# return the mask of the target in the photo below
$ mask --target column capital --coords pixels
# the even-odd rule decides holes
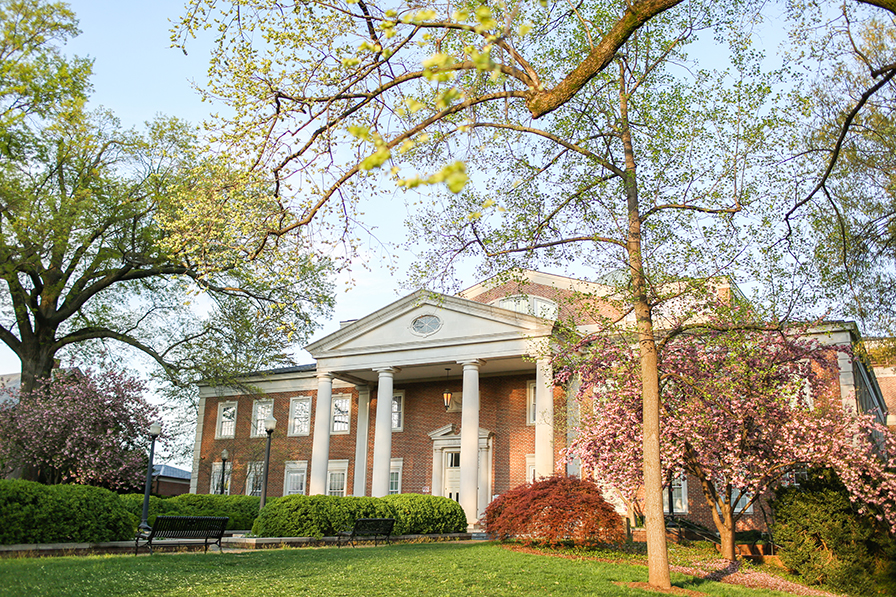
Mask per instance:
[[[470,367],[475,366],[476,368],[480,367],[486,363],[486,360],[482,359],[469,359],[457,361],[457,364],[463,365],[465,369],[469,366]]]
[[[327,371],[319,371],[321,372],[317,372],[317,379],[320,380],[333,380],[335,376],[334,373]]]
[[[393,374],[401,371],[400,367],[387,366],[389,367],[385,367],[373,368],[372,370],[377,373],[381,376],[387,375],[391,376]]]

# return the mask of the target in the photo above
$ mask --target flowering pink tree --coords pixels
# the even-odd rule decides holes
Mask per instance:
[[[67,482],[116,488],[138,486],[145,473],[149,425],[158,412],[143,399],[144,386],[142,382],[122,374],[110,372],[100,373],[88,372],[57,375],[53,379],[39,383],[32,392],[15,395],[13,400],[0,405],[0,464],[9,471],[18,468],[28,470],[35,479],[51,484]]]
[[[659,355],[662,405],[661,448],[664,478],[683,472],[697,478],[721,538],[724,558],[735,559],[734,532],[736,523],[759,496],[779,485],[787,474],[814,466],[832,467],[857,501],[873,506],[878,517],[896,529],[896,438],[870,415],[845,411],[839,393],[838,350],[810,339],[769,332],[708,332],[697,334],[681,334],[665,342]],[[581,415],[577,437],[568,450],[567,457],[578,457],[598,482],[614,487],[626,499],[633,503],[642,484],[642,422],[637,348],[617,338],[593,338],[582,349],[586,357],[560,371],[561,382],[578,375],[582,382],[577,397]]]

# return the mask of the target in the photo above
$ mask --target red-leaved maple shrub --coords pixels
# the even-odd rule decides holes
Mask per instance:
[[[601,544],[618,544],[624,540],[623,519],[602,496],[600,488],[592,482],[570,477],[556,475],[549,478],[515,488],[494,499],[486,510],[484,520],[486,531],[501,540],[515,539],[527,545],[535,544],[553,546],[568,544],[587,546]]]

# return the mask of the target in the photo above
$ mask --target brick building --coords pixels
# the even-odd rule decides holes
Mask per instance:
[[[294,493],[369,496],[411,492],[446,496],[460,501],[471,524],[478,520],[492,497],[532,479],[550,475],[559,467],[575,475],[577,466],[557,464],[567,439],[568,398],[563,388],[553,386],[548,353],[557,318],[571,316],[582,333],[594,330],[603,317],[620,317],[606,298],[612,287],[526,270],[518,280],[484,282],[453,296],[418,291],[360,319],[342,323],[342,328],[306,347],[317,364],[273,370],[244,378],[242,387],[201,387],[191,493],[260,493],[266,436],[264,420],[272,415],[277,423],[273,434],[267,495],[274,496]],[[848,360],[841,364],[840,384],[844,400],[861,398],[870,404],[883,405],[872,373]],[[686,479],[673,487],[675,511],[712,526],[700,491],[688,492]],[[830,342],[858,342],[855,326],[833,324],[825,333]],[[717,290],[723,297],[737,291],[724,283]],[[758,526],[749,515],[743,525]],[[381,396],[390,397],[381,409]]]

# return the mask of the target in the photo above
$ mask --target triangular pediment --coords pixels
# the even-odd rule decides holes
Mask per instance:
[[[368,354],[372,352],[403,352],[474,344],[495,345],[508,342],[521,342],[529,339],[550,336],[554,322],[461,298],[419,290],[305,347],[316,359]]]

